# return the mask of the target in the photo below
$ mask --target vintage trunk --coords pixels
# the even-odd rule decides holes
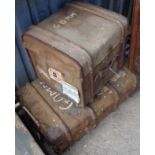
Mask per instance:
[[[18,93],[22,106],[27,109],[27,110],[31,115],[34,119],[36,124],[38,127],[40,131],[46,138],[53,147],[54,150],[59,151],[63,150],[71,144],[71,136],[67,127],[64,125],[63,120],[60,119],[50,107],[51,106],[47,105],[43,98],[38,94],[37,90],[35,90],[31,84],[27,84],[26,86],[21,89]]]
[[[119,71],[117,75],[110,79],[110,82],[108,83],[98,91],[97,95],[94,102],[82,108],[81,107],[77,107],[75,103],[67,97],[46,84],[47,83],[37,80],[34,81],[30,84],[28,84],[20,90],[18,92],[18,96],[20,100],[21,105],[26,108],[29,113],[38,127],[38,129],[45,137],[48,141],[53,147],[54,151],[59,153],[63,151],[67,148],[74,142],[80,139],[84,135],[92,129],[110,113],[117,108],[120,103],[127,97],[132,94],[135,90],[137,81],[135,76],[127,68],[123,68],[123,69]]]
[[[95,116],[91,108],[87,107],[84,108],[76,107],[74,103],[68,98],[51,88],[43,82],[37,80],[33,82],[31,83],[33,84],[28,84],[20,90],[19,89],[18,95],[22,106],[27,109],[34,119],[40,131],[46,138],[51,145],[52,145],[55,152],[61,152],[68,147],[74,142],[78,140],[90,130],[96,126]]]
[[[55,112],[64,122],[66,126],[67,126],[69,130],[73,141],[79,140],[83,135],[87,133],[90,129],[95,127],[96,125],[95,120],[95,116],[92,110],[88,107],[80,108],[82,107],[76,107],[76,104],[67,97],[62,94],[61,94],[53,89],[43,82],[41,82],[37,80],[35,80],[32,84],[33,86],[44,99],[47,103]]]
[[[127,31],[127,22],[126,18],[121,15],[115,13],[92,5],[75,2],[64,5],[62,9],[39,24],[35,26],[31,26],[29,30],[24,34],[23,39],[24,44],[28,51],[32,61],[37,77],[64,94],[69,97],[74,101],[80,106],[83,107],[88,103],[92,103],[97,92],[109,79],[118,68],[118,58],[121,54],[124,41]],[[119,58],[119,60],[123,58]]]
[[[130,71],[126,68],[125,67],[119,71],[118,74],[117,74],[110,79],[110,83],[109,81],[102,89],[100,89],[96,97],[96,99],[94,103],[90,104],[90,106],[95,113],[97,123],[98,123],[106,117],[107,115],[118,107],[120,103],[132,94],[136,90],[137,82],[136,76]]]

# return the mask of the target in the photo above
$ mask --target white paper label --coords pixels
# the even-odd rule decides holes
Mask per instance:
[[[63,94],[67,95],[69,97],[77,103],[79,104],[80,100],[79,96],[78,89],[77,89],[73,86],[63,81],[62,84],[62,90]]]

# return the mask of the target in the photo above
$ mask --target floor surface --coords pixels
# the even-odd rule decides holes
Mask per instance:
[[[83,137],[80,141],[76,142],[70,149],[66,151],[63,155],[139,155],[140,153],[139,149],[140,143],[140,92],[138,91],[131,97],[130,97],[119,106],[117,110],[113,112],[106,118],[94,129],[89,133]]]

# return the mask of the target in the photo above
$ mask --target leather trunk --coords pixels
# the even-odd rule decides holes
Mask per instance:
[[[96,99],[94,103],[90,104],[90,106],[94,112],[96,117],[96,123],[98,123],[104,119],[108,114],[116,109],[119,105],[121,103],[130,96],[134,93],[137,87],[137,79],[135,75],[125,67],[122,68],[124,69],[119,70],[118,74],[115,74],[110,80],[98,93]]]
[[[92,129],[110,113],[115,110],[118,106],[123,100],[134,92],[136,88],[137,80],[134,74],[130,72],[127,68],[124,68],[118,72],[118,74],[111,78],[110,82],[103,87],[98,93],[96,98],[94,102],[82,108],[81,107],[77,107],[75,103],[67,97],[46,84],[47,83],[37,80],[34,81],[30,84],[28,84],[18,91],[17,95],[23,108],[26,108],[29,113],[38,127],[38,130],[42,133],[53,148],[54,151],[59,153],[62,152],[72,144],[86,134]],[[120,84],[120,79],[124,83]]]
[[[53,89],[43,82],[39,81],[40,80],[36,80],[29,84],[28,84],[21,89],[19,90],[17,94],[20,100],[20,102],[24,109],[28,111],[38,127],[38,129],[52,146],[54,151],[59,153],[63,151],[67,148],[74,142],[78,140],[84,135],[89,132],[89,130],[96,127],[95,115],[92,109],[88,107],[83,108],[77,107],[76,106],[71,100]]]
[[[92,103],[99,89],[103,87],[106,83],[113,75],[113,73],[117,71],[120,53],[122,53],[122,49],[125,38],[127,31],[127,19],[121,15],[115,13],[102,8],[97,7],[92,5],[77,2],[73,2],[67,4],[54,14],[35,26],[31,26],[28,31],[24,34],[23,39],[24,44],[28,51],[32,61],[37,77],[41,80],[45,81],[49,85],[53,87],[57,90],[70,98],[78,104],[76,105],[83,107],[89,103]]]

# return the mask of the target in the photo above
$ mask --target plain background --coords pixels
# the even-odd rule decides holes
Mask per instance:
[[[14,113],[15,105],[15,1],[9,0],[6,1],[2,0],[0,7],[0,67],[0,90],[1,88],[0,97],[1,97],[0,104],[0,155],[15,155],[15,111]],[[154,142],[155,136],[155,0],[141,0],[141,54],[141,99],[141,104],[140,108],[141,114],[141,155],[151,155],[155,154]]]

